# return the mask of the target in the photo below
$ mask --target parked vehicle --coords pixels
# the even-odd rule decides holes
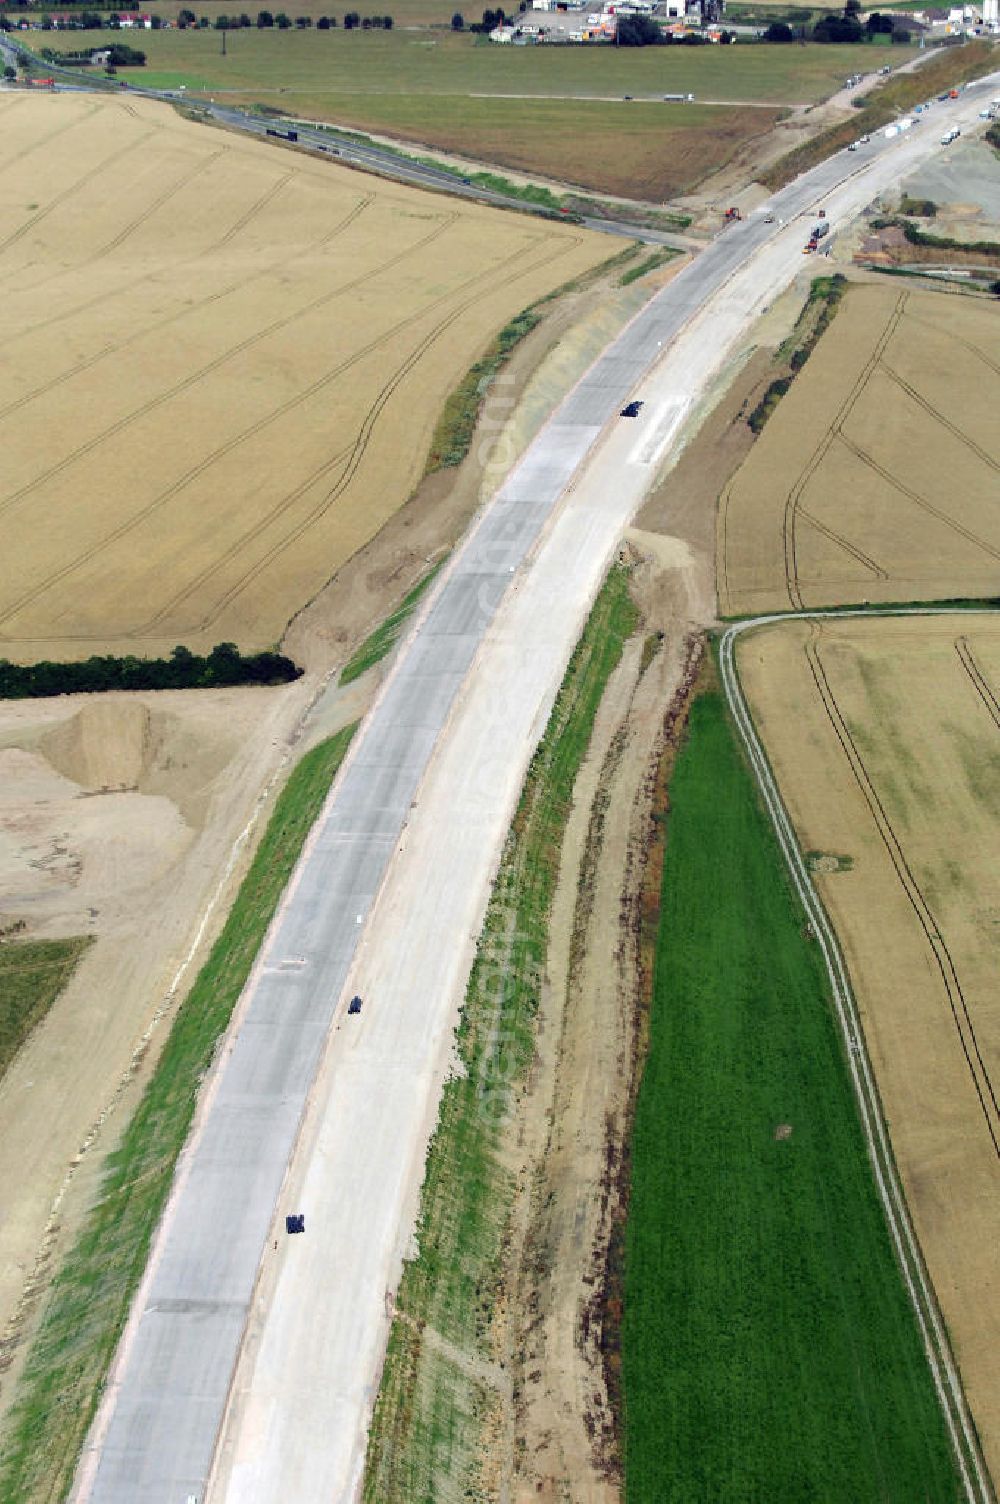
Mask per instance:
[[[348,1014],[353,1015],[360,1014],[362,1007],[362,998],[356,994],[351,1000],[348,1006]]]

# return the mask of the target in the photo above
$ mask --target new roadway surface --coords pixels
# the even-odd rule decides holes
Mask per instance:
[[[273,1504],[281,1498],[346,1502],[356,1496],[395,1288],[415,1221],[424,1158],[482,914],[524,772],[609,559],[689,409],[756,318],[805,263],[801,249],[814,212],[824,205],[834,229],[940,149],[936,122],[824,162],[774,197],[768,209],[729,229],[643,308],[564,400],[478,519],[434,590],[354,744],[307,844],[209,1082],[78,1473],[73,1498],[98,1504]],[[970,88],[940,117],[968,129],[997,77]],[[617,411],[633,394],[646,402],[638,421],[618,420]],[[285,1238],[283,1215],[304,1212],[305,1236]],[[346,1001],[355,990],[365,998],[361,1016],[346,1017]]]

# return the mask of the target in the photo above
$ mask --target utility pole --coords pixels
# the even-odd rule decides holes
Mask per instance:
[[[221,34],[222,38],[222,42],[221,55],[225,57],[227,54],[227,32],[228,28],[222,28]]]

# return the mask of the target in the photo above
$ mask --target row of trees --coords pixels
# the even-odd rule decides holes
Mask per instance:
[[[804,25],[794,27],[784,22],[772,23],[762,35],[765,41],[779,44],[808,39],[820,43],[853,44],[869,41],[880,35],[889,35],[894,42],[905,43],[910,41],[910,31],[890,13],[870,13],[863,25],[860,21],[861,7],[860,0],[847,0],[842,14],[832,13],[823,17],[810,28]]]
[[[123,44],[114,44],[108,50],[109,55],[106,66],[109,71],[122,67],[143,67],[146,62],[146,53]],[[90,50],[60,52],[48,47],[42,47],[39,55],[46,61],[72,66],[90,62],[91,54]]]
[[[273,13],[264,9],[258,12],[255,21],[247,12],[236,15],[219,14],[212,22],[207,16],[198,17],[190,9],[182,9],[177,17],[180,29],[213,27],[218,30],[235,30],[256,27],[260,29],[272,28],[287,29],[294,27],[302,30],[311,28],[314,24],[312,16],[301,15],[291,19],[285,12]],[[357,12],[348,12],[343,19],[344,30],[359,29],[368,30],[375,29],[392,30],[394,22],[391,15],[361,17]],[[316,20],[315,25],[317,30],[328,30],[338,27],[337,17],[324,15]]]
[[[191,9],[182,9],[178,16],[178,28],[230,30],[252,28],[309,29],[315,24],[317,30],[328,30],[338,27],[337,16],[319,16],[315,22],[311,16],[290,17],[284,12],[259,11],[255,20],[247,12],[236,15],[221,14],[212,19],[206,16],[197,16]],[[63,30],[120,30],[119,16],[116,12],[104,17],[100,13],[82,10],[55,28],[50,15],[42,16],[41,27],[42,31]],[[392,15],[362,16],[352,10],[343,17],[343,29],[392,30],[394,23]],[[164,25],[162,18],[154,13],[151,17],[151,29],[158,30]],[[0,13],[0,31],[10,31],[11,23],[7,16]]]
[[[51,16],[47,14],[42,17],[41,26],[42,31],[63,30],[121,30],[119,15],[114,13],[105,17],[98,13],[84,10],[63,22],[58,28],[54,27]],[[10,31],[10,19],[5,15],[0,15],[0,30]],[[159,29],[163,24],[161,17],[155,16],[151,18],[152,29]]]
[[[89,693],[113,690],[150,690],[229,687],[240,685],[273,685],[290,682],[301,676],[302,670],[288,657],[269,651],[244,656],[234,643],[220,643],[206,656],[195,655],[183,646],[175,647],[169,659],[142,659],[133,657],[95,656],[81,662],[42,662],[25,666],[0,659],[0,699],[40,698],[79,692]]]
[[[285,12],[272,13],[266,10],[258,11],[255,22],[246,12],[236,16],[221,14],[211,23],[207,17],[196,18],[193,12],[183,9],[178,16],[179,28],[212,26],[218,30],[241,29],[256,26],[259,30],[274,27],[281,29],[289,29],[293,26],[299,29],[310,29],[314,24],[311,16],[300,15],[292,19]],[[344,16],[343,25],[345,30],[360,28],[364,30],[379,29],[392,30],[394,23],[391,15],[361,17],[357,12],[349,12]],[[328,30],[338,27],[337,16],[319,16],[315,23],[317,30]]]

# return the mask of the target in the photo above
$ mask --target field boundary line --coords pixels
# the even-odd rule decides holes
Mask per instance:
[[[822,952],[877,1189],[941,1405],[967,1504],[995,1504],[996,1498],[937,1301],[913,1227],[891,1146],[857,1005],[839,942],[810,877],[799,843],[750,712],[735,663],[734,644],[746,631],[786,621],[821,621],[828,618],[933,616],[954,615],[955,607],[893,607],[813,612],[778,612],[747,618],[726,627],[719,642],[720,674],[726,699],[796,892],[806,912]],[[990,607],[971,607],[967,614],[998,615]]]

